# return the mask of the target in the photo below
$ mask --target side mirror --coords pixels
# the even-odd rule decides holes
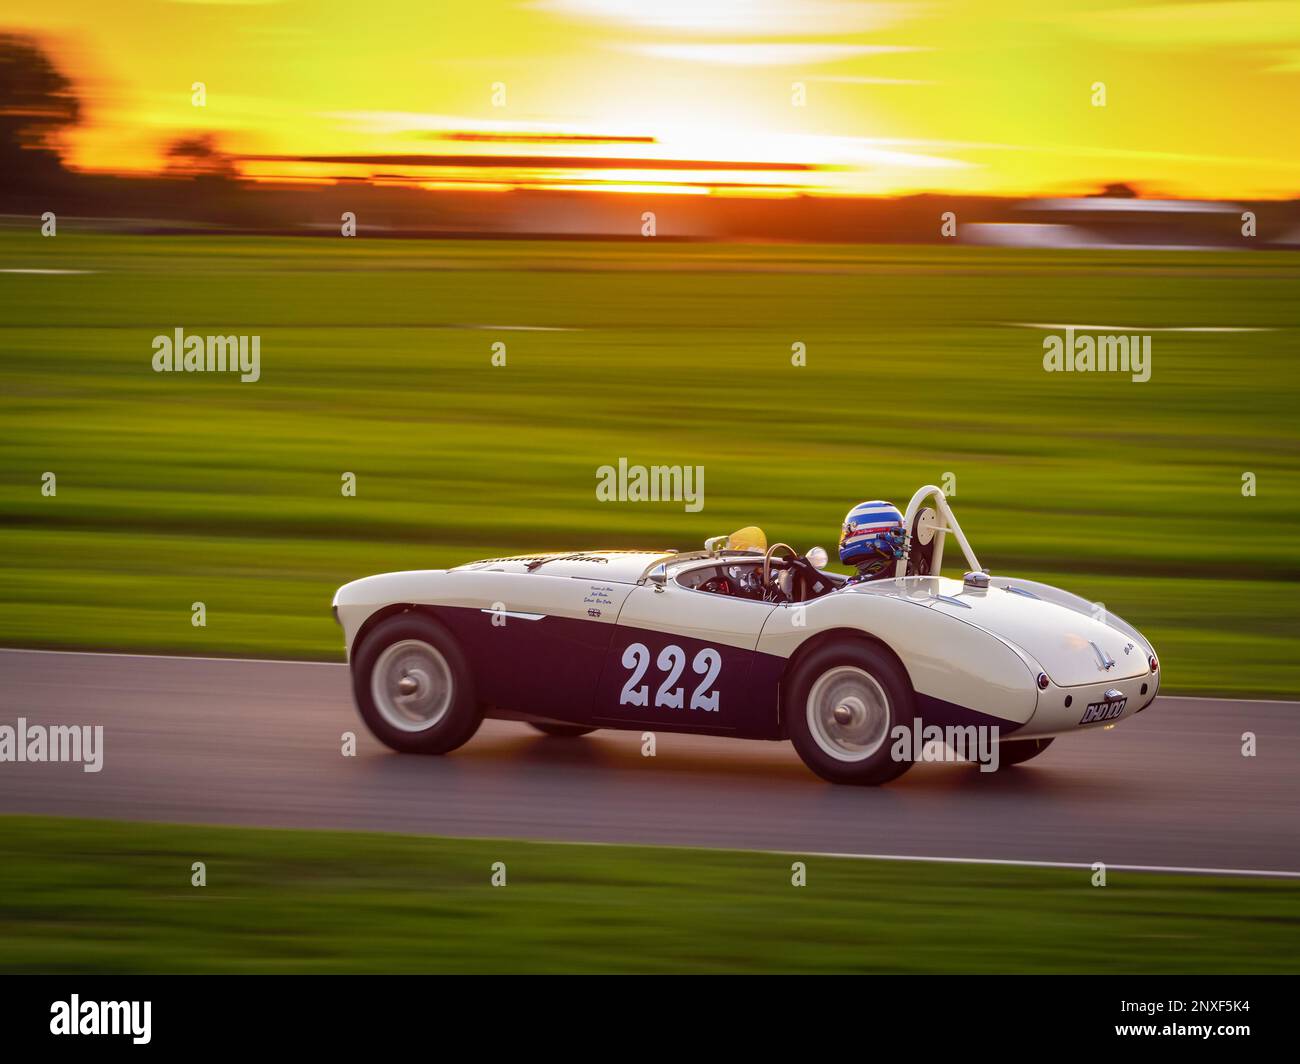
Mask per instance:
[[[667,571],[666,564],[660,562],[648,575],[649,582],[654,586],[656,592],[662,592],[665,588],[667,580]]]
[[[828,564],[828,555],[825,549],[819,546],[810,549],[805,556],[815,569],[822,569]]]

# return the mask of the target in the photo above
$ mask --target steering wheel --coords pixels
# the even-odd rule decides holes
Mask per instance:
[[[784,549],[792,559],[800,557],[795,550],[786,543],[775,543],[768,547],[764,555],[762,577],[765,591],[770,590],[772,586],[771,575],[771,563],[774,552],[780,549]]]

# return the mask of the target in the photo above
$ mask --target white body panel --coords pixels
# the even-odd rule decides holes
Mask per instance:
[[[779,608],[775,604],[711,594],[678,587],[659,591],[643,584],[629,596],[619,617],[619,624],[731,646],[743,650],[756,650],[765,622]]]
[[[350,658],[358,632],[373,613],[395,604],[443,606],[485,610],[509,621],[526,619],[513,615],[556,616],[613,625],[624,601],[636,584],[517,571],[454,569],[397,572],[356,580],[339,589],[334,601]]]
[[[1022,725],[1033,716],[1037,703],[1036,672],[1031,661],[1011,645],[985,631],[933,610],[929,578],[913,578],[903,581],[888,580],[842,589],[803,605],[779,607],[764,629],[758,650],[788,658],[806,641],[829,629],[861,630],[888,646],[901,661],[917,693]]]

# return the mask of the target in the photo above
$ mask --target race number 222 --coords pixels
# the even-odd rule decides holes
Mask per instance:
[[[655,662],[657,668],[663,675],[654,693],[653,706],[680,709],[684,706],[685,688],[678,685],[687,664],[687,652],[679,646],[671,644],[661,650]],[[689,709],[716,713],[719,708],[719,691],[712,689],[721,672],[721,654],[711,646],[698,651],[691,662],[691,671],[701,678],[690,696]],[[623,653],[621,660],[624,667],[632,671],[621,691],[619,705],[649,706],[650,684],[643,683],[653,655],[646,645],[638,642],[628,646]]]

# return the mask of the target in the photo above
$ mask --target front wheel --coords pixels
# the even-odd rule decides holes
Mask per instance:
[[[353,694],[361,716],[372,733],[392,749],[406,753],[441,754],[456,749],[470,739],[483,721],[468,663],[457,642],[443,625],[432,619],[412,612],[386,619],[367,635],[353,661]]]
[[[896,779],[911,767],[910,757],[895,757],[891,736],[896,725],[910,725],[913,713],[913,692],[904,672],[886,651],[870,643],[846,639],[829,643],[812,651],[793,671],[783,703],[790,738],[800,756],[812,771],[831,782],[875,786]]]

